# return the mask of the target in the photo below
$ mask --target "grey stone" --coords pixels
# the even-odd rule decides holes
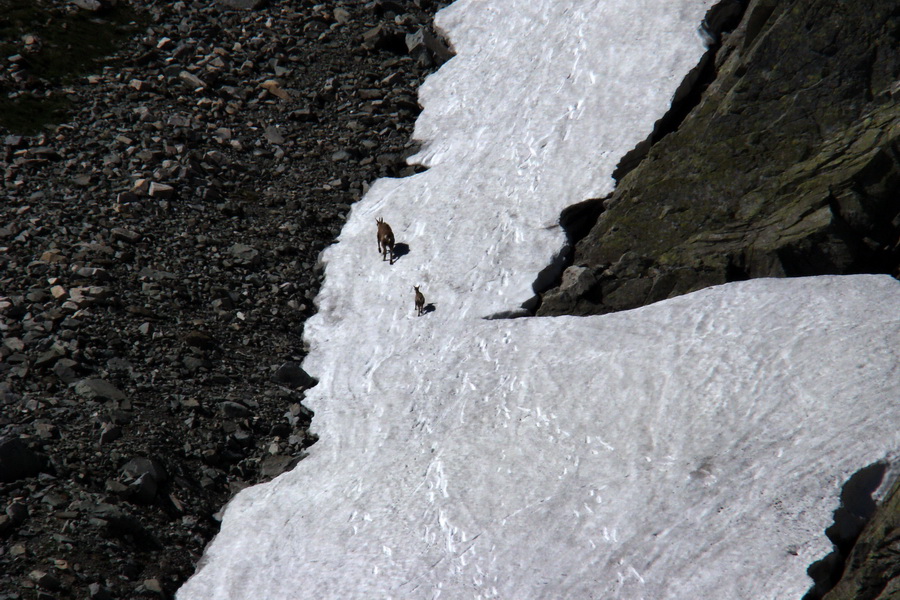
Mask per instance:
[[[81,396],[93,400],[99,400],[118,401],[125,400],[126,396],[123,392],[107,381],[101,379],[91,378],[80,380],[75,386],[75,392]]]
[[[229,250],[229,254],[241,263],[254,264],[259,261],[259,251],[248,245],[240,243],[235,243]]]
[[[267,126],[265,130],[265,136],[268,141],[273,144],[279,145],[284,143],[285,139],[276,126]]]
[[[188,356],[184,358],[183,363],[188,372],[193,373],[202,370],[207,370],[211,369],[213,365],[212,362],[205,358],[193,356]]]
[[[150,197],[161,199],[171,199],[175,194],[175,189],[173,186],[163,183],[153,182],[149,184],[148,193]]]
[[[76,371],[76,368],[80,365],[77,361],[67,358],[61,358],[55,362],[52,368],[53,373],[65,384],[72,384],[79,380],[80,377]]]
[[[416,55],[424,51],[429,53],[441,63],[445,62],[454,56],[453,51],[440,39],[435,36],[426,28],[421,28],[415,32],[406,35],[405,42],[408,50],[411,55]]]
[[[25,346],[24,342],[21,338],[15,337],[11,337],[3,339],[3,346],[14,352],[20,352],[24,350]]]
[[[139,242],[143,236],[140,233],[123,228],[118,227],[110,230],[110,233],[113,239],[126,242],[131,244]],[[154,194],[150,193],[152,197]]]
[[[9,516],[4,514],[5,515],[0,515],[0,535],[4,534],[13,528],[12,522]]]
[[[399,53],[406,49],[405,38],[405,34],[393,27],[383,24],[379,24],[363,33],[363,47],[372,50],[378,49],[392,51]]]
[[[351,18],[350,12],[345,9],[341,7],[337,7],[333,10],[333,14],[335,21],[341,24],[346,24],[350,22]]]
[[[25,521],[29,515],[29,511],[27,507],[23,502],[14,499],[7,507],[5,512],[13,525],[18,525]]]
[[[59,437],[59,431],[57,426],[51,423],[39,422],[35,422],[34,425],[35,433],[39,438],[46,439],[55,439]]]
[[[39,356],[34,362],[34,367],[37,369],[50,369],[63,355],[63,351],[59,348],[52,348]]]
[[[42,501],[54,509],[58,509],[68,504],[71,500],[68,494],[62,491],[52,490],[43,495]]]
[[[99,10],[103,7],[103,3],[99,0],[70,0],[73,4],[82,9],[94,12]]]
[[[124,484],[116,480],[112,479],[108,479],[105,483],[104,488],[106,491],[115,494],[126,494],[129,488]]]
[[[30,579],[36,583],[40,587],[52,591],[60,590],[61,585],[60,580],[52,574],[39,570],[33,570],[29,575]]]
[[[193,330],[184,336],[184,342],[189,346],[205,350],[212,350],[218,347],[218,342],[213,337],[206,333],[197,330]]]
[[[181,71],[179,74],[179,79],[187,86],[192,89],[203,89],[208,87],[207,83],[199,77],[188,71]]]

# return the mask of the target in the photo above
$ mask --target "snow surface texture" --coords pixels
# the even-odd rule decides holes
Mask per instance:
[[[295,470],[235,497],[198,573],[179,591],[179,600],[446,598],[676,599],[695,598],[799,599],[811,584],[805,569],[832,549],[823,533],[836,509],[841,485],[854,471],[879,460],[892,461],[898,447],[900,288],[891,278],[872,276],[753,281],[719,287],[633,311],[599,317],[484,320],[485,316],[514,309],[533,294],[530,283],[564,241],[555,220],[564,206],[609,192],[616,160],[641,140],[665,110],[679,82],[704,51],[696,29],[713,0],[643,1],[461,0],[439,14],[438,25],[448,33],[458,55],[425,83],[416,136],[425,144],[416,159],[432,169],[404,180],[380,180],[354,208],[337,245],[325,252],[327,267],[317,315],[307,323],[308,358],[303,366],[321,381],[307,396],[320,440]],[[384,217],[409,251],[392,266],[376,250],[375,217]],[[433,311],[416,318],[412,285],[420,285]]]

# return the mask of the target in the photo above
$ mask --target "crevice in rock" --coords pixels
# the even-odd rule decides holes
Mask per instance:
[[[831,553],[811,565],[807,571],[814,584],[801,600],[821,600],[839,581],[843,573],[847,558],[864,528],[875,513],[877,505],[872,496],[880,486],[888,467],[886,462],[876,462],[861,469],[852,475],[843,486],[840,497],[840,506],[833,512],[834,521],[824,532],[834,546]]]
[[[752,45],[762,31],[775,9],[776,5],[774,1],[768,2],[761,2],[754,6],[747,18],[747,22],[742,45],[743,50],[747,51]]]
[[[721,47],[722,35],[735,29],[743,17],[746,7],[745,0],[723,0],[708,10],[699,30],[707,43],[707,50],[698,63],[686,76],[675,92],[670,108],[655,124],[649,136],[625,154],[619,162],[612,175],[616,182],[620,181],[643,161],[652,146],[677,129],[694,107],[698,105],[704,92],[717,77],[716,56]]]
[[[535,296],[522,306],[531,310],[531,314],[535,314],[540,306],[542,294],[560,285],[564,270],[573,264],[575,246],[590,232],[605,209],[604,203],[612,194],[603,198],[589,199],[565,208],[560,214],[559,223],[566,236],[566,243],[554,257],[549,265],[540,271],[532,285]]]

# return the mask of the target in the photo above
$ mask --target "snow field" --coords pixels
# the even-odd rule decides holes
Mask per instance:
[[[233,499],[203,565],[178,594],[180,600],[323,598],[649,598],[800,598],[810,586],[805,568],[831,550],[824,533],[846,477],[872,462],[893,459],[898,440],[896,351],[900,297],[895,280],[871,276],[747,282],[714,288],[638,310],[604,317],[484,320],[485,316],[514,309],[532,295],[531,283],[564,241],[555,221],[564,206],[609,192],[614,166],[664,112],[681,79],[704,52],[696,29],[712,0],[646,1],[460,0],[439,14],[438,25],[447,32],[458,54],[423,86],[416,135],[424,144],[415,160],[431,169],[408,179],[378,181],[353,210],[337,244],[325,252],[326,279],[305,335],[311,349],[303,367],[320,381],[306,396],[320,440],[295,470]],[[375,218],[383,217],[410,251],[391,266],[376,253]],[[434,312],[414,317],[412,285],[420,285]]]

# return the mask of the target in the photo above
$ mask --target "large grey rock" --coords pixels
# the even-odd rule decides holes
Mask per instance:
[[[892,27],[899,26],[896,10],[814,0],[752,0],[739,27],[725,38],[716,60],[718,72],[699,102],[677,128],[652,145],[643,161],[623,176],[591,231],[576,245],[572,264],[579,269],[577,279],[545,294],[538,314],[594,314],[632,308],[713,285],[746,278],[870,272],[896,273],[900,258],[896,245],[900,232],[898,190],[900,186],[900,114],[894,80],[900,64]]]
[[[110,383],[104,380],[95,378],[88,378],[80,381],[75,385],[75,390],[77,394],[88,399],[95,400],[121,401],[126,399],[125,394],[120,390]]]

